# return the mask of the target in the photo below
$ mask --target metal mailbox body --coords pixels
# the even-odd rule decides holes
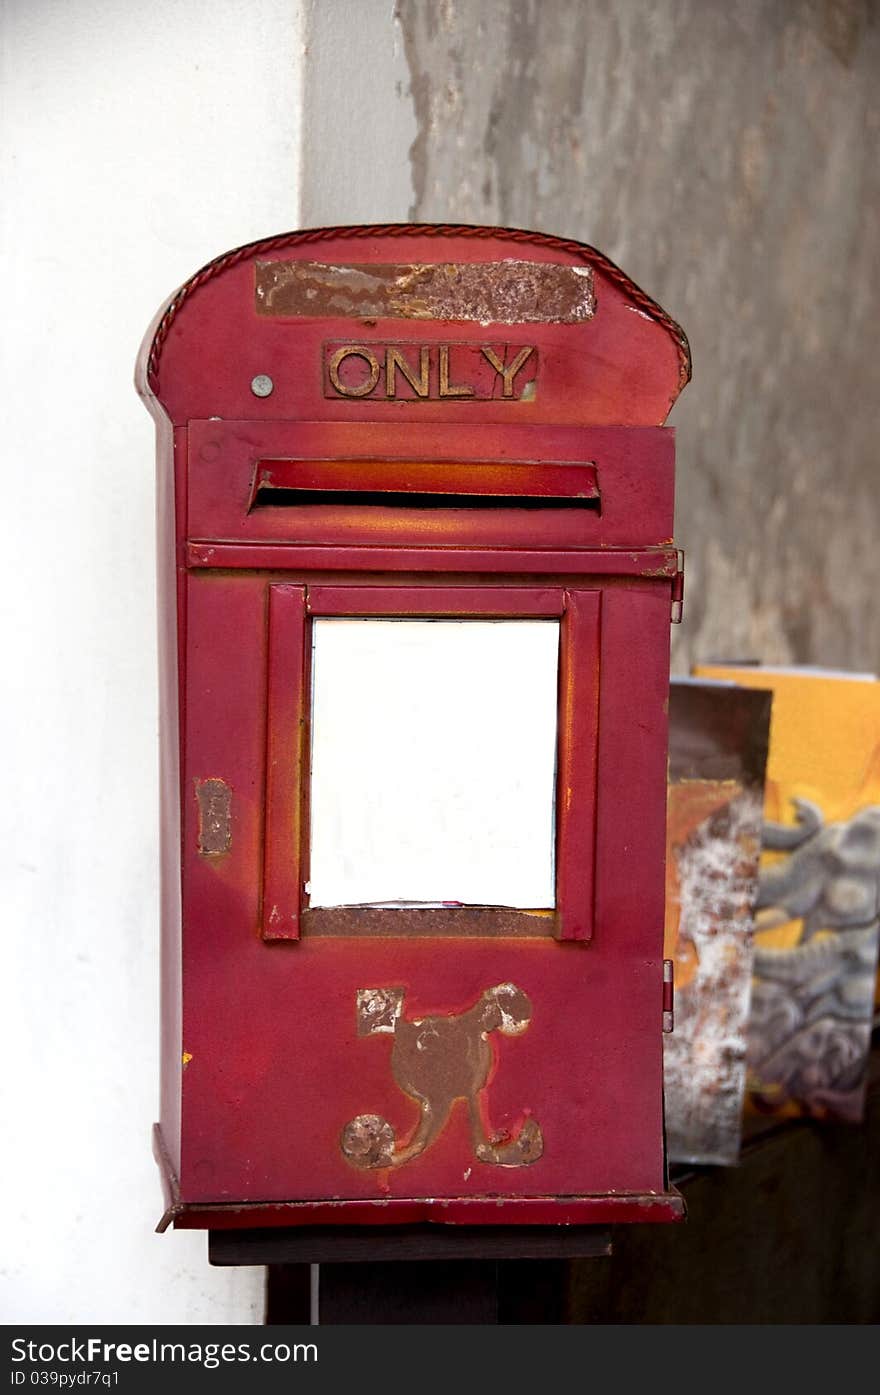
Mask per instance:
[[[163,881],[161,1121],[154,1134],[168,1202],[162,1225],[220,1228],[339,1222],[566,1223],[678,1219],[683,1206],[666,1181],[662,1107],[663,923],[669,620],[680,602],[681,558],[672,544],[673,433],[661,425],[690,372],[685,336],[660,308],[593,248],[539,234],[483,228],[391,225],[296,232],[236,250],[202,269],[160,311],[139,358],[137,386],[158,424]],[[311,907],[308,896],[312,624],[329,618],[555,619],[560,631],[555,806],[555,906],[538,910],[488,905]]]

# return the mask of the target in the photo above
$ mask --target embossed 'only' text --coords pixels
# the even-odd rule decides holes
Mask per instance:
[[[323,345],[323,372],[324,396],[354,400],[373,399],[420,401],[497,400],[515,402],[535,399],[538,355],[535,345],[453,343],[332,343]]]

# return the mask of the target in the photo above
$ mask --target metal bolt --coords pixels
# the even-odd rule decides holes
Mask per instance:
[[[274,386],[272,378],[265,374],[258,374],[251,380],[251,389],[254,395],[261,398],[267,397],[272,393]]]

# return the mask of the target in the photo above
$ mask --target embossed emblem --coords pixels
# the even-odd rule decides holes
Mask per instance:
[[[505,1036],[519,1035],[529,1027],[532,1011],[530,1000],[515,984],[507,983],[488,989],[473,1007],[457,1015],[435,1016],[411,1020],[403,1016],[404,989],[361,989],[357,995],[357,1035],[394,1034],[390,1066],[396,1083],[420,1108],[420,1121],[408,1142],[399,1145],[392,1127],[381,1115],[361,1114],[348,1122],[342,1132],[341,1149],[348,1162],[359,1169],[398,1167],[423,1153],[441,1133],[457,1101],[467,1105],[474,1156],[480,1162],[510,1167],[524,1166],[537,1161],[543,1153],[543,1135],[535,1118],[527,1117],[515,1136],[492,1134],[481,1108],[480,1093],[487,1084],[494,1057],[488,1034],[496,1030]]]

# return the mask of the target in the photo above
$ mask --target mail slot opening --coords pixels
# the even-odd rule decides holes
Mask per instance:
[[[259,487],[252,508],[257,509],[267,507],[304,507],[330,504],[395,508],[455,508],[459,509],[512,508],[542,509],[577,508],[599,511],[599,498],[537,497],[517,495],[479,495],[396,491],[314,490],[281,489],[264,485]]]
[[[258,462],[248,512],[270,507],[312,507],[322,505],[421,509],[426,508],[484,509],[491,508],[547,509],[581,509],[601,513],[601,498],[594,464],[534,464],[527,462],[408,462],[402,461],[283,460]]]

